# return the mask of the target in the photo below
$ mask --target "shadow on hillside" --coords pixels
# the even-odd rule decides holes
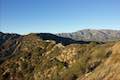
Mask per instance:
[[[38,33],[40,34],[35,34],[44,40],[53,40],[57,42],[55,43],[62,43],[63,45],[67,45],[75,43],[78,44],[87,44],[91,42],[89,41],[77,41],[69,38],[61,37],[58,36],[50,33]]]

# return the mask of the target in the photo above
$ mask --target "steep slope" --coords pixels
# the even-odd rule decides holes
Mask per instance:
[[[4,54],[8,53],[10,54],[9,57],[8,57],[1,62],[0,67],[0,80],[119,80],[119,70],[120,72],[119,65],[120,61],[119,56],[120,51],[119,50],[120,46],[120,42],[114,42],[102,43],[92,42],[85,44],[70,44],[65,46],[60,43],[56,41],[53,40],[56,38],[44,37],[47,35],[42,36],[34,34],[30,34],[18,38],[8,42],[11,42],[12,46],[5,47],[5,51],[5,53],[3,49],[0,54]],[[14,43],[14,45],[16,46],[12,47]],[[8,49],[9,49],[7,52],[6,51]],[[51,38],[50,39],[50,40],[47,39]],[[1,60],[1,56],[0,58]]]
[[[16,39],[21,36],[17,34],[13,34],[5,33],[0,32],[0,46],[3,44],[8,40]]]
[[[14,54],[15,54],[16,49],[17,51],[17,46],[19,45],[20,39],[21,36],[17,34],[8,34],[7,32],[7,34],[0,32],[0,63],[1,63],[5,60],[10,57]]]
[[[89,29],[83,29],[85,30],[76,31],[78,32],[68,33],[64,33],[56,34],[59,36],[69,38],[76,40],[90,41],[113,41],[120,40],[120,30],[107,30],[103,29],[99,30]]]
[[[11,57],[3,62],[0,66],[0,80],[35,80],[33,79],[37,80],[50,79],[53,77],[51,76],[56,74],[52,72],[54,71],[53,70],[58,63],[59,66],[59,62],[60,64],[64,64],[55,59],[56,56],[59,55],[59,51],[65,47],[61,45],[63,44],[57,44],[53,41],[44,41],[38,37],[37,36],[33,36],[29,35],[28,36],[24,36],[21,41],[20,44],[22,45],[20,45],[18,50],[17,50],[16,54],[15,54]],[[53,71],[48,73],[45,71]],[[49,78],[48,76],[49,73]]]
[[[108,59],[107,59],[98,67],[92,72],[88,74],[83,77],[78,79],[79,80],[120,80],[120,49],[119,51],[120,47],[120,42],[116,43],[112,48],[110,48],[111,53],[112,53]]]

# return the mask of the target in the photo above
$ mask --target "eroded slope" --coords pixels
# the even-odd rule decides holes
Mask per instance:
[[[119,80],[119,66],[120,60],[119,56],[120,50],[120,45],[119,41],[118,43],[112,42],[114,43],[104,43],[106,44],[100,43],[92,42],[88,44],[72,44],[65,46],[64,46],[60,43],[56,43],[55,41],[51,40],[43,40],[39,37],[34,35],[26,35],[28,36],[24,36],[19,39],[19,43],[17,42],[15,43],[18,43],[15,48],[13,48],[15,54],[8,58],[3,62],[0,65],[0,80],[109,80]],[[14,49],[18,48],[17,49],[17,50]]]

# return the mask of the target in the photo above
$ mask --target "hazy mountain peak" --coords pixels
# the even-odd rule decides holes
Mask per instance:
[[[82,29],[84,30],[80,30],[72,33],[61,33],[63,34],[60,33],[56,35],[63,37],[71,38],[75,40],[79,40],[90,41],[106,41],[104,42],[109,41],[113,41],[120,40],[120,30],[116,30],[104,29],[97,29],[99,30],[95,29]]]

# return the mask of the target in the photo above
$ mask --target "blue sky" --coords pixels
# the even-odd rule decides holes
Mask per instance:
[[[120,29],[120,0],[0,0],[0,31],[7,32],[21,33],[24,34],[32,32],[48,32],[52,33],[63,32],[72,32],[83,29]]]

